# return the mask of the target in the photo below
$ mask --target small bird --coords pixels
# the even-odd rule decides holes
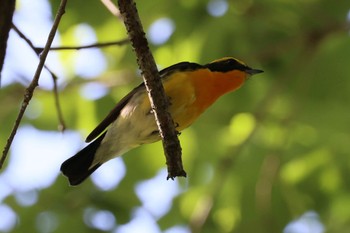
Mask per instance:
[[[77,185],[82,182],[104,163],[111,159],[121,155],[134,148],[147,143],[152,143],[161,140],[144,83],[142,83],[123,98],[120,101],[97,127],[87,136],[86,142],[92,142],[61,165],[61,172],[68,177],[70,185]],[[160,71],[160,75],[165,92],[170,101],[169,110],[175,123],[176,129],[179,132],[188,127],[210,106],[221,96],[229,92],[234,91],[241,87],[249,76],[263,72],[262,70],[254,69],[251,68],[239,60],[231,57],[226,57],[214,61],[205,65],[201,65],[190,62],[181,62],[164,69]]]

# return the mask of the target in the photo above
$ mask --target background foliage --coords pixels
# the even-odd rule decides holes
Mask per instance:
[[[205,63],[224,56],[233,56],[243,60],[253,67],[263,69],[265,73],[251,79],[239,91],[224,96],[189,129],[183,132],[180,138],[183,149],[184,165],[189,177],[172,182],[179,190],[170,189],[162,194],[173,198],[171,205],[161,216],[150,215],[149,221],[157,222],[157,231],[183,232],[347,232],[350,227],[350,186],[348,178],[350,174],[350,70],[349,65],[350,57],[349,18],[350,2],[346,0],[333,1],[323,0],[210,1],[198,0],[166,1],[136,1],[146,32],[159,18],[167,19],[174,28],[168,40],[151,43],[151,49],[160,68],[182,61]],[[8,230],[15,232],[95,232],[99,231],[126,232],[122,227],[133,221],[138,210],[148,211],[147,206],[135,192],[139,185],[156,176],[165,167],[161,144],[157,143],[133,150],[123,157],[127,173],[117,187],[104,191],[89,180],[77,188],[68,187],[65,177],[59,176],[50,187],[36,190],[38,197],[34,204],[22,206],[16,198],[16,189],[1,201],[16,214],[17,224]],[[134,55],[129,45],[104,48],[100,50],[106,62],[99,76],[86,78],[76,73],[71,61],[85,51],[71,51],[57,52],[64,71],[60,81],[60,98],[68,130],[79,130],[83,138],[108,112],[119,99],[140,82]],[[59,29],[61,45],[85,44],[84,35],[77,34],[76,29],[83,25],[91,27],[99,42],[123,39],[126,35],[123,24],[110,14],[100,1],[69,1]],[[18,110],[24,87],[16,82],[1,88],[1,123],[0,146],[4,145]],[[51,90],[37,89],[34,101],[46,110],[35,116],[27,115],[22,125],[31,125],[42,131],[55,131],[58,124]],[[84,85],[97,82],[107,89],[106,93],[93,100],[84,98],[80,90]],[[88,216],[99,211],[116,220],[107,229],[88,221]],[[157,179],[149,195],[169,184],[163,171],[161,179]],[[51,1],[53,13],[57,8],[58,1]],[[42,169],[43,161],[38,161],[38,169]],[[27,73],[24,78],[30,79],[33,74]],[[100,57],[87,57],[92,61]],[[83,144],[75,146],[76,151]]]

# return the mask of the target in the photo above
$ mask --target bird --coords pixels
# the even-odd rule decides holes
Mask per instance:
[[[161,139],[151,106],[144,83],[141,83],[118,102],[116,105],[102,121],[87,137],[85,141],[90,144],[62,163],[60,170],[68,179],[70,185],[73,186],[79,185],[104,163],[114,158],[122,155],[132,149],[144,144],[153,143]],[[251,68],[243,62],[233,57],[225,57],[203,65],[191,62],[180,62],[164,69],[159,72],[165,93],[169,98],[170,103],[168,109],[173,119],[177,131],[180,132],[191,125],[198,117],[220,97],[225,94],[236,90],[241,87],[250,76],[255,74],[262,73],[262,70]]]

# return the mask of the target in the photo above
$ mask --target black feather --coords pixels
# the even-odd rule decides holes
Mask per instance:
[[[228,72],[233,70],[237,70],[244,71],[251,69],[252,68],[250,68],[241,62],[233,58],[229,58],[225,59],[221,59],[210,63],[204,66],[214,72]]]
[[[74,186],[79,184],[92,174],[96,169],[103,164],[99,163],[92,167],[91,166],[95,156],[95,154],[101,143],[106,133],[107,132],[103,133],[103,134],[72,157],[67,160],[62,164],[60,169],[63,174],[68,177],[70,185]]]

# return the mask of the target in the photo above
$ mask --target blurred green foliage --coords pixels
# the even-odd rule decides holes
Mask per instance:
[[[169,212],[157,222],[162,230],[177,225],[186,225],[194,232],[281,232],[288,223],[310,210],[316,211],[328,232],[347,232],[350,227],[349,195],[350,157],[350,41],[347,17],[350,7],[349,0],[330,1],[324,0],[295,1],[291,0],[244,1],[228,1],[227,13],[217,18],[207,12],[208,1],[200,0],[164,1],[136,1],[142,22],[146,31],[155,20],[165,16],[173,21],[175,29],[169,40],[160,45],[151,44],[151,49],[159,66],[163,68],[181,61],[190,61],[205,63],[224,56],[233,56],[243,60],[253,67],[263,69],[265,73],[252,78],[239,91],[224,96],[189,129],[183,132],[180,138],[183,148],[184,165],[188,174],[187,180],[180,178],[180,184],[184,191],[175,198]],[[61,176],[53,186],[41,191],[38,202],[30,207],[20,207],[11,196],[4,201],[15,209],[21,220],[14,232],[36,232],[33,217],[48,209],[57,215],[60,224],[55,232],[97,232],[82,222],[83,210],[88,207],[109,210],[114,214],[119,225],[128,222],[132,219],[131,211],[140,204],[133,187],[141,181],[152,178],[160,169],[165,168],[161,145],[157,143],[133,150],[123,157],[127,167],[127,175],[114,191],[100,191],[89,181],[74,189],[67,186],[67,181]],[[64,116],[70,129],[81,130],[86,134],[102,119],[119,99],[142,80],[135,76],[137,67],[130,45],[102,48],[108,62],[108,68],[102,76],[91,80],[75,77],[73,71],[69,71],[69,79],[60,93]],[[93,27],[100,42],[122,39],[126,37],[123,23],[111,15],[99,1],[70,0],[60,27],[62,44],[72,45],[77,42],[73,34],[74,28],[80,24],[88,24]],[[4,88],[0,93],[1,99],[5,98],[8,104],[2,107],[0,118],[4,128],[8,133],[17,113],[21,89],[17,84]],[[109,84],[110,92],[96,101],[87,100],[80,96],[79,88],[84,84],[93,81]],[[57,117],[54,111],[46,112],[36,119],[23,120],[42,130],[52,130],[56,128]],[[54,104],[51,92],[38,89],[35,94],[35,101],[48,108]],[[69,58],[80,51],[60,52],[63,65],[69,70]],[[59,1],[51,1],[54,13]],[[1,142],[6,141],[6,135],[1,135]]]

